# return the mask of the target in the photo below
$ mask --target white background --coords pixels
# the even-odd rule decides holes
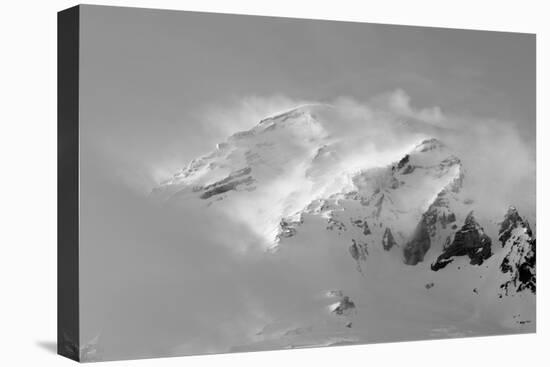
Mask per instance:
[[[78,4],[72,1],[13,1],[3,1],[1,9],[0,78],[1,97],[0,114],[0,366],[63,366],[75,363],[55,355],[56,317],[56,11]],[[525,32],[537,33],[537,166],[538,308],[538,331],[536,335],[509,336],[340,347],[315,349],[129,361],[109,362],[109,366],[203,366],[314,365],[319,366],[348,365],[369,366],[403,364],[408,366],[511,365],[543,365],[550,343],[546,237],[548,192],[541,188],[549,187],[548,172],[542,168],[546,164],[549,112],[548,73],[550,28],[543,1],[492,1],[458,0],[446,1],[402,0],[354,1],[340,0],[331,2],[288,0],[255,1],[251,0],[224,0],[159,1],[91,1],[95,4],[129,6],[342,20]]]

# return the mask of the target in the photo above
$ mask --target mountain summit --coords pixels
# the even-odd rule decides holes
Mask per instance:
[[[411,137],[406,144],[382,146],[358,139],[341,125],[337,111],[326,105],[306,105],[264,119],[250,129],[231,136],[210,153],[191,161],[187,167],[153,190],[152,196],[171,205],[192,205],[221,212],[246,226],[272,257],[294,262],[315,260],[328,267],[339,265],[341,278],[319,283],[319,292],[329,292],[333,301],[336,293],[339,301],[325,310],[320,304],[315,319],[294,319],[286,329],[278,331],[294,343],[329,327],[341,334],[361,339],[365,330],[383,326],[364,321],[390,312],[386,302],[398,299],[411,308],[406,312],[412,320],[420,320],[435,312],[444,312],[450,319],[462,314],[457,304],[473,312],[462,327],[474,333],[480,320],[521,332],[530,328],[535,320],[534,296],[536,289],[535,253],[536,241],[527,221],[512,206],[504,215],[504,220],[483,217],[486,211],[464,193],[468,180],[463,161],[440,139]],[[275,340],[279,326],[270,325],[259,338],[264,342]],[[401,317],[396,312],[387,318]]]

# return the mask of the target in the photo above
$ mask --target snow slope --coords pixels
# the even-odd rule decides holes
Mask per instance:
[[[250,130],[234,134],[209,154],[192,161],[189,165],[153,191],[152,196],[169,205],[199,204],[237,219],[258,236],[258,246],[269,250],[265,261],[303,267],[303,277],[308,283],[308,293],[299,299],[292,299],[290,310],[265,316],[264,327],[251,333],[235,350],[247,350],[478,335],[530,332],[535,331],[536,241],[526,220],[512,207],[499,218],[477,218],[476,202],[466,195],[464,188],[468,183],[467,168],[444,142],[411,134],[410,144],[403,146],[376,147],[368,143],[358,143],[338,127],[338,112],[325,105],[306,105],[263,120]]]

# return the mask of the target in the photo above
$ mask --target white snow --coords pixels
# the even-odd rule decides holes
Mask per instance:
[[[278,348],[363,342],[375,342],[507,333],[532,332],[535,326],[535,296],[528,291],[511,297],[499,297],[501,284],[506,277],[498,270],[502,260],[510,250],[510,245],[503,247],[493,237],[493,255],[481,265],[470,265],[468,257],[458,257],[443,269],[432,271],[430,267],[476,204],[452,186],[464,178],[464,185],[468,184],[462,164],[449,148],[435,140],[419,141],[404,148],[384,150],[366,142],[359,147],[349,145],[344,133],[330,127],[337,115],[329,105],[307,105],[263,120],[251,130],[233,135],[209,154],[194,161],[155,191],[154,196],[172,205],[187,205],[191,202],[199,203],[246,227],[258,236],[258,246],[267,249],[277,246],[269,261],[303,267],[303,278],[307,279],[308,291],[301,298],[288,300],[293,306],[292,311],[266,317],[263,331],[251,334],[237,349]],[[438,216],[455,214],[455,221],[445,225],[438,221],[434,225],[430,247],[423,261],[414,266],[403,264],[403,250],[422,217],[443,191],[445,205],[435,209]],[[202,200],[198,198],[200,188],[224,179],[232,173],[248,167],[255,182]],[[339,317],[332,312],[341,304],[342,295],[349,296],[356,306],[355,314]],[[349,247],[358,242],[368,254],[364,260],[352,258]],[[383,238],[386,228],[390,228],[396,244],[389,252],[383,249]],[[496,223],[502,218],[483,218],[486,232],[491,235],[497,232]],[[291,236],[279,237],[282,218],[297,232]],[[397,164],[407,153],[408,160],[398,169]],[[515,231],[513,237],[526,235]]]

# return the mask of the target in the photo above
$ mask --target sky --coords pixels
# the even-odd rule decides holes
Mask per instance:
[[[209,310],[211,318],[223,324],[238,320],[250,289],[230,287],[249,280],[259,266],[254,254],[238,272],[239,261],[232,252],[216,247],[217,238],[209,238],[204,218],[195,218],[190,207],[184,216],[159,210],[147,201],[148,192],[194,159],[207,153],[233,133],[253,127],[262,118],[306,102],[324,102],[346,108],[383,108],[393,115],[426,121],[459,131],[447,136],[469,161],[485,161],[472,171],[482,175],[485,167],[499,167],[480,187],[489,202],[509,192],[489,194],[495,185],[513,175],[527,189],[516,200],[529,202],[528,210],[534,214],[535,108],[535,35],[523,34],[229,15],[92,6],[84,6],[81,13],[80,86],[81,242],[82,300],[84,340],[90,340],[101,331],[108,357],[137,356],[140,349],[153,353],[169,353],[164,346],[186,329],[207,352],[226,345],[227,341],[212,330],[195,307]],[[275,284],[276,270],[269,269],[247,287],[260,290],[263,284]],[[187,316],[174,323],[175,314],[181,316],[182,305],[196,304],[198,293],[203,295],[198,306],[184,308]],[[220,286],[229,309],[222,312],[212,305],[220,302]],[[203,241],[202,249],[188,249],[174,244]],[[227,228],[227,233],[242,234],[247,228]],[[221,218],[209,218],[211,225],[219,225]],[[302,284],[287,292],[300,294]]]
[[[88,122],[90,139],[100,140],[110,161],[118,167],[134,171],[145,163],[148,171],[141,172],[144,187],[154,186],[165,172],[152,172],[160,165],[171,171],[210,149],[228,135],[224,125],[249,128],[255,124],[254,116],[237,124],[222,120],[205,125],[205,117],[213,110],[233,107],[250,98],[327,101],[349,96],[362,103],[380,94],[402,89],[409,95],[415,105],[423,107],[437,106],[447,113],[496,119],[517,125],[526,142],[535,145],[535,36],[526,34],[376,25],[368,24],[210,14],[206,18],[202,13],[177,12],[85,6],[82,27],[82,111]],[[112,156],[121,156],[116,163]]]

